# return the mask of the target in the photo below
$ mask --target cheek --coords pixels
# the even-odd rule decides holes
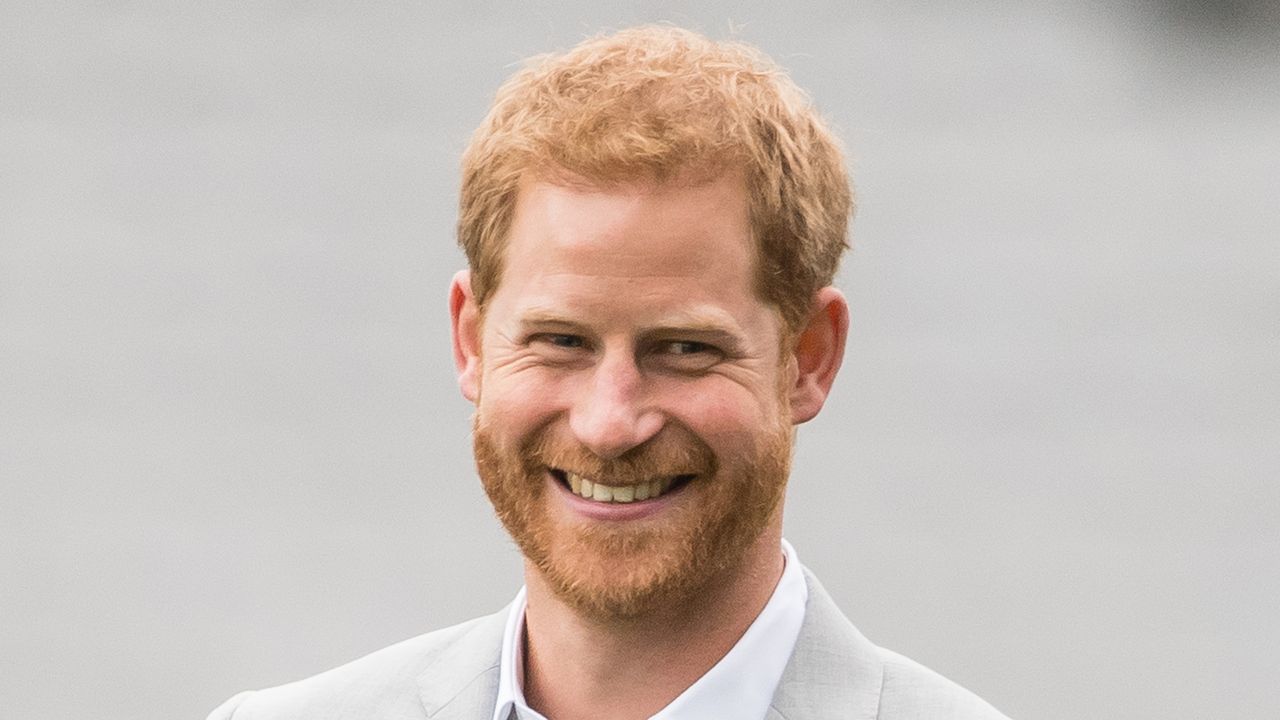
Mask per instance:
[[[563,393],[556,382],[535,372],[526,372],[513,375],[503,375],[499,373],[485,373],[478,405],[478,410],[486,425],[503,435],[519,438],[543,426],[562,410]]]
[[[782,409],[772,387],[758,394],[740,386],[735,386],[731,389],[706,389],[679,394],[668,407],[672,408],[671,416],[687,427],[718,453],[747,449],[755,446],[761,434],[777,427]]]

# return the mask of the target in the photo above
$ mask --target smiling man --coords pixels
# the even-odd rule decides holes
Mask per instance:
[[[819,414],[841,363],[848,322],[846,300],[831,284],[844,249],[852,200],[839,148],[802,93],[758,51],[672,28],[647,26],[587,41],[566,54],[539,59],[507,81],[465,155],[458,237],[471,267],[455,276],[450,295],[454,353],[462,393],[475,404],[474,441],[478,473],[498,516],[526,556],[525,586],[510,607],[495,615],[412,639],[311,679],[230,699],[210,718],[370,718],[589,719],[826,718],[1002,718],[986,702],[922,666],[874,645],[857,632],[782,538],[782,511],[795,427]]]

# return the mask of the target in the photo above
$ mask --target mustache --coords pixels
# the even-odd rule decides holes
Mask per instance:
[[[593,480],[615,485],[632,485],[658,478],[686,475],[710,475],[716,472],[718,464],[709,446],[691,434],[663,431],[657,436],[615,458],[603,458],[576,442],[555,439],[544,431],[531,440],[522,453],[528,472],[539,472],[545,467],[570,472]]]

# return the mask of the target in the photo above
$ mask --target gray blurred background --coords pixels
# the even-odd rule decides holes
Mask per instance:
[[[867,635],[968,685],[1015,718],[1275,718],[1280,716],[1280,442],[1280,13],[1272,2],[668,3],[67,3],[6,0],[0,13],[0,718],[200,718],[229,694],[309,675],[412,635],[502,607],[519,587],[519,556],[493,519],[471,468],[467,405],[456,389],[447,343],[446,282],[463,261],[453,242],[458,155],[498,84],[529,54],[565,47],[601,29],[662,20],[761,45],[809,89],[850,149],[861,204],[842,281],[854,309],[846,366],[825,413],[802,431],[786,534]]]

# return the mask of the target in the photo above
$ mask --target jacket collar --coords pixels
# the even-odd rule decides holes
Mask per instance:
[[[809,593],[804,621],[794,650],[771,703],[767,720],[819,720],[836,717],[858,720],[874,720],[877,715],[884,672],[876,647],[852,625],[808,568],[803,569]],[[432,720],[470,720],[491,715],[497,698],[502,637],[510,606],[497,613],[471,622],[457,629],[458,635],[439,651],[419,676],[419,692],[426,716]]]
[[[443,646],[418,677],[419,695],[427,717],[433,720],[471,720],[492,715],[497,696],[502,636],[510,606],[497,613],[471,621],[456,629],[458,634]]]
[[[767,720],[815,720],[837,717],[855,720],[873,720],[877,716],[883,680],[883,667],[876,647],[860,633],[844,615],[813,574],[805,567],[804,572],[809,591],[804,622],[795,648],[774,696]]]

